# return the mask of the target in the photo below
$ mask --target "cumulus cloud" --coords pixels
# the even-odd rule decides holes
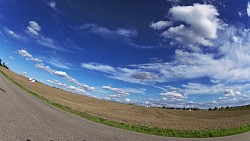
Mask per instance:
[[[172,38],[179,43],[186,44],[189,46],[201,45],[206,46],[212,46],[213,44],[211,40],[216,39],[217,37],[217,30],[222,26],[220,20],[216,17],[220,15],[219,14],[216,8],[212,5],[209,5],[195,4],[192,6],[175,6],[170,9],[169,12],[173,21],[180,21],[186,23],[173,27],[171,27],[167,30],[165,31],[160,35],[166,38]]]
[[[27,27],[27,32],[33,34],[33,35],[37,35],[40,33],[38,33],[41,29],[40,25],[36,22],[34,21],[30,21],[28,26]]]
[[[41,62],[43,61],[39,59],[32,56],[30,53],[23,49],[17,51],[20,56],[25,57],[27,58],[25,59],[31,61],[36,62]]]
[[[234,91],[231,89],[226,89],[224,93],[225,98],[226,97],[239,96],[241,95],[241,92],[239,91]]]
[[[250,2],[248,2],[247,7],[247,14],[250,18]]]
[[[154,29],[155,30],[159,30],[163,29],[172,25],[174,23],[171,21],[159,21],[154,23],[153,21],[150,25],[150,27]]]

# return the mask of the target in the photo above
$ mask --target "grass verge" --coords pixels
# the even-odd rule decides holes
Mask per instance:
[[[133,125],[112,121],[102,118],[91,115],[85,112],[80,111],[70,108],[72,107],[65,106],[59,103],[54,102],[50,100],[23,86],[11,78],[2,71],[0,70],[1,73],[15,84],[32,95],[36,97],[44,102],[60,109],[67,112],[78,116],[92,121],[106,125],[123,129],[125,129],[142,133],[161,136],[174,137],[196,138],[220,137],[238,134],[250,131],[250,124],[238,127],[224,129],[210,130],[203,131],[189,130],[184,130],[164,129],[156,127],[150,127],[138,125]]]

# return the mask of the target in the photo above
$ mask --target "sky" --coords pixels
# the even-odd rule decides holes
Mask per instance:
[[[151,0],[65,0],[0,0],[0,58],[8,65],[10,69],[29,78],[33,78],[45,84],[79,94],[105,100],[126,103],[130,103],[144,106],[167,107],[197,107],[201,108],[235,106],[250,104],[250,2],[246,0],[159,0],[155,1]]]

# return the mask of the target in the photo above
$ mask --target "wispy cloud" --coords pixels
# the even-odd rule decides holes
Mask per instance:
[[[247,9],[247,14],[250,18],[250,2],[248,0]]]
[[[41,26],[35,21],[30,21],[28,26],[27,27],[26,33],[31,37],[34,41],[42,46],[43,46],[53,49],[60,51],[69,52],[67,49],[63,48],[63,45],[59,43],[51,38],[45,37],[46,36],[42,35],[41,30]]]
[[[24,36],[17,33],[12,30],[8,29],[9,28],[4,28],[4,33],[8,36],[12,38],[17,39],[17,40],[25,42],[29,40],[25,39],[27,38],[25,37]]]
[[[99,63],[95,63],[91,62],[92,63],[81,63],[81,65],[82,67],[90,70],[94,70],[108,73],[110,72],[114,72],[117,70],[113,67],[108,65],[103,65]]]
[[[109,86],[102,86],[102,88],[110,91],[114,93],[114,94],[108,96],[107,98],[110,99],[117,100],[130,94],[129,93],[129,92],[126,91],[120,88],[116,88]]]
[[[30,53],[23,49],[17,51],[19,55],[22,55],[20,56],[27,58],[25,59],[31,61],[36,62],[41,62],[43,61],[39,59],[32,56]]]
[[[72,69],[72,64],[68,62],[68,59],[63,58],[59,55],[58,55],[57,51],[51,51],[46,55],[48,56],[44,56],[42,57],[43,61],[58,68],[67,69]]]
[[[45,64],[40,63],[35,65],[36,68],[44,70],[54,75],[61,77],[65,79],[69,82],[74,84],[80,87],[85,89],[90,90],[90,91],[96,89],[93,87],[91,87],[83,83],[78,82],[77,80],[71,77],[65,72],[52,69],[48,66],[43,65]]]
[[[10,61],[11,60],[12,60],[16,59],[12,56],[9,56]]]
[[[155,46],[151,46],[141,45],[136,43],[132,41],[132,38],[136,37],[138,35],[138,31],[134,28],[122,28],[110,29],[106,27],[101,26],[91,23],[87,23],[82,25],[77,29],[84,30],[85,32],[87,31],[94,34],[98,35],[104,38],[112,39],[116,39],[118,38],[122,39],[126,43],[129,45],[139,48],[145,49],[148,48],[152,48]]]
[[[150,25],[150,27],[154,29],[155,30],[161,30],[172,25],[173,23],[173,21],[160,21],[156,22],[152,22]]]
[[[33,57],[33,55],[32,55],[28,52],[26,50],[22,49],[17,51],[20,56],[21,54],[21,56],[26,58],[26,60],[29,60],[34,62],[38,62],[39,63],[34,66],[37,68],[43,70],[47,72],[56,76],[57,76],[61,77],[65,79],[69,82],[75,84],[73,85],[77,85],[79,88],[85,89],[91,91],[95,89],[95,88],[90,86],[83,83],[81,83],[67,74],[66,72],[52,69],[52,68],[49,67],[51,66],[47,66],[42,63],[43,61],[37,58]]]
[[[76,93],[90,96],[89,92],[88,94],[84,89],[78,87],[72,86],[68,86],[68,85],[57,80],[47,80],[47,82],[48,82],[55,85],[60,87],[65,90],[72,92],[75,92]]]
[[[82,63],[82,65],[81,66],[86,69],[98,71],[103,72],[107,74],[107,77],[120,80],[123,81],[132,83],[145,84],[150,84],[155,83],[158,79],[158,75],[152,72],[143,71],[142,69],[132,69],[128,68],[114,67],[97,63]]]
[[[50,6],[53,10],[56,10],[56,2],[55,1],[51,1],[47,3],[49,7]]]

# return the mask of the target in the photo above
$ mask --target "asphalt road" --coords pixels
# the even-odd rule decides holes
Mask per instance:
[[[29,140],[34,141],[38,140],[45,141],[60,141],[65,140],[74,141],[200,141],[198,140],[205,141],[250,141],[250,132],[238,135],[220,138],[198,139],[194,139],[174,138],[154,136],[143,134],[115,128],[103,125],[83,119],[60,110],[44,103],[26,92],[18,87],[6,78],[0,73],[0,140],[7,141],[14,141],[18,140],[25,141]]]

